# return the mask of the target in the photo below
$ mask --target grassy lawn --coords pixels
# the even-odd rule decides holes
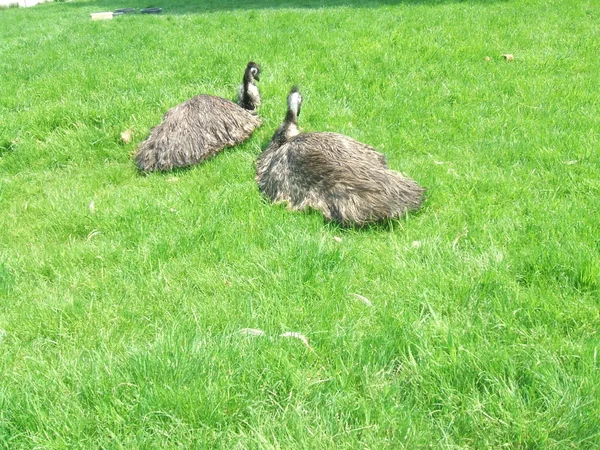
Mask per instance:
[[[0,10],[0,449],[332,448],[600,448],[600,58],[600,3],[596,0],[419,1],[285,0],[163,2],[162,16],[131,15],[100,22],[90,21],[89,12],[148,6],[147,0],[50,3],[30,8]],[[318,213],[293,213],[263,201],[254,182],[254,162],[285,115],[285,95],[296,82],[305,96],[299,125],[306,131],[340,131],[387,154],[389,163],[428,188],[424,210],[402,220],[364,229],[345,229],[325,222]],[[249,59],[262,64],[263,125],[248,142],[189,170],[143,176],[136,172],[130,155],[168,108],[200,92],[232,98]],[[133,142],[121,143],[120,132],[133,129]],[[243,335],[244,327],[264,330],[264,336]],[[302,334],[309,345],[294,337],[279,337],[288,331]],[[502,60],[502,53],[514,54],[514,62]]]

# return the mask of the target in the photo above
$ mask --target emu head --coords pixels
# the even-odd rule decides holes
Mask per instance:
[[[246,67],[242,84],[239,86],[237,103],[243,108],[255,114],[257,108],[261,103],[260,93],[257,86],[255,84],[255,80],[259,82],[259,76],[261,72],[260,66],[251,60]]]
[[[259,81],[261,81],[259,77],[261,72],[260,66],[251,60],[247,65],[244,75],[244,82],[248,82],[252,83],[254,80]]]

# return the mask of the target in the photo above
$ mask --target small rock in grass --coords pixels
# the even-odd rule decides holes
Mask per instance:
[[[133,133],[131,129],[129,129],[122,132],[121,131],[120,137],[122,142],[126,144],[129,144],[132,140],[132,135]]]
[[[465,230],[465,231],[457,236],[453,242],[452,246],[452,250],[455,251],[460,240],[460,239],[468,234],[468,230]]]
[[[239,330],[240,333],[244,335],[251,336],[264,336],[265,332],[263,330],[259,329],[248,328],[244,328]]]
[[[487,56],[483,59],[486,61],[491,61],[491,58],[488,56]]]
[[[512,54],[502,54],[501,56],[508,62],[513,61],[514,59],[514,55]]]
[[[342,238],[338,236],[334,236],[333,238],[336,242],[340,243],[342,242]]]
[[[371,301],[367,298],[359,294],[354,293],[350,294],[362,302],[366,305],[370,307],[374,306],[373,305]]]
[[[312,349],[309,343],[309,341],[307,337],[297,332],[286,332],[281,334],[280,333],[280,337],[285,337],[294,338],[300,340],[304,345],[310,349]]]
[[[87,239],[87,240],[91,240],[94,237],[101,234],[101,231],[97,230],[94,230],[88,234]]]

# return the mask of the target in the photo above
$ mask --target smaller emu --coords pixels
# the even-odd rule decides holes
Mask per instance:
[[[142,171],[169,170],[188,166],[202,162],[225,148],[240,144],[250,137],[254,130],[261,125],[261,120],[256,114],[256,109],[260,104],[260,95],[254,80],[259,81],[260,68],[255,62],[249,62],[245,70],[243,82],[239,89],[237,104],[223,98],[209,95],[198,95],[172,108],[165,114],[161,123],[152,129],[149,137],[140,144],[135,159],[137,167]]]
[[[321,211],[328,220],[336,221],[343,225],[361,225],[403,215],[408,211],[418,209],[423,202],[424,189],[414,181],[388,168],[385,156],[372,148],[341,134],[326,132],[300,133],[297,124],[303,98],[295,85],[288,96],[288,107],[285,119],[273,136],[268,146],[258,159],[256,180],[261,191],[270,201],[287,203],[290,210],[303,210],[309,208]]]

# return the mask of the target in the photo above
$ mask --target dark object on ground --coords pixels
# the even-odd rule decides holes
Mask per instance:
[[[256,180],[261,191],[270,201],[287,203],[290,210],[302,210],[309,208],[321,211],[328,220],[336,221],[343,225],[360,225],[401,216],[410,210],[417,210],[423,202],[424,189],[414,181],[387,167],[385,156],[371,147],[341,134],[325,132],[300,133],[296,123],[301,110],[302,96],[295,86],[288,96],[288,108],[285,120],[273,136],[267,148],[258,158]]]
[[[207,95],[199,95],[171,109],[165,114],[161,123],[153,128],[147,140],[141,143],[135,158],[137,167],[143,171],[166,170],[184,167],[200,163],[224,149],[241,143],[250,137],[254,130],[261,125],[261,120],[256,114],[256,109],[260,103],[260,95],[254,81],[259,80],[260,68],[253,62],[249,62],[245,70],[243,82],[237,104],[224,98]]]
[[[125,14],[133,12],[137,11],[136,10],[135,8],[119,8],[114,11],[115,14],[122,13],[120,14]]]
[[[150,8],[145,8],[140,10],[141,13],[144,14],[157,14],[161,12],[162,10],[162,8],[152,7],[148,7]]]

